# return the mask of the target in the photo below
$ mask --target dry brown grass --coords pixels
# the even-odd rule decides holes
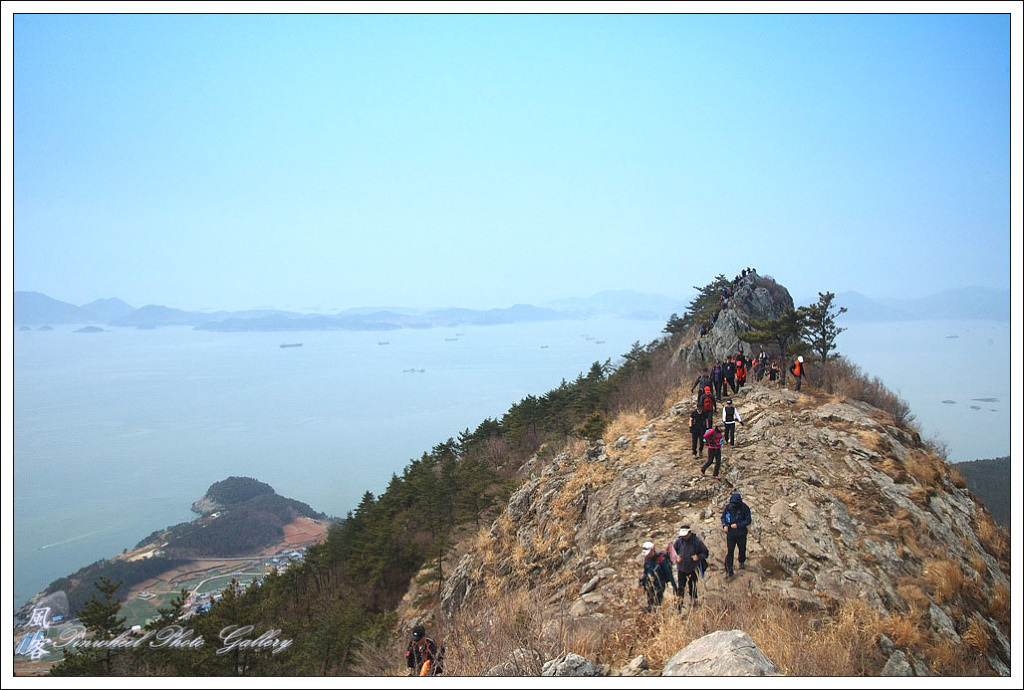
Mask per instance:
[[[924,487],[934,487],[941,484],[942,473],[945,469],[944,464],[937,457],[916,452],[911,452],[904,463],[906,471]]]
[[[829,393],[865,402],[890,414],[896,426],[908,431],[917,432],[913,425],[914,415],[910,413],[910,408],[907,402],[887,388],[879,377],[871,377],[863,373],[859,367],[840,356],[837,360],[816,365],[813,379],[816,386]]]
[[[970,560],[970,564],[975,573],[974,578],[980,583],[984,583],[986,576],[988,573],[988,562],[979,554],[971,554]]]
[[[993,650],[994,646],[993,641],[990,637],[987,628],[976,618],[972,618],[968,624],[968,628],[961,637],[964,644],[975,652],[984,655],[990,654]]]
[[[844,602],[831,618],[821,620],[774,601],[752,596],[731,601],[705,601],[693,608],[685,607],[681,615],[673,605],[666,605],[656,612],[640,616],[630,625],[625,625],[607,638],[599,657],[614,668],[623,665],[638,654],[645,654],[652,669],[659,668],[682,648],[694,640],[718,630],[740,629],[746,631],[761,650],[787,676],[842,676],[877,674],[884,660],[870,642],[877,634],[880,617],[859,600]],[[852,644],[852,640],[868,642]]]
[[[989,513],[980,509],[975,512],[975,531],[983,548],[997,560],[1004,571],[1009,573],[1010,551],[1010,541],[1008,533],[996,524]]]
[[[950,603],[963,589],[966,581],[966,577],[961,566],[949,560],[932,559],[927,562],[923,570],[923,575],[935,599],[940,603]]]
[[[915,611],[907,614],[893,614],[881,620],[879,630],[885,634],[901,649],[918,649],[926,640],[926,634],[922,622],[921,615]]]
[[[897,581],[896,588],[897,592],[907,606],[907,611],[919,611],[927,609],[930,600],[923,588],[927,583],[921,578],[902,578]]]
[[[994,588],[991,596],[988,601],[987,611],[991,618],[1004,625],[1008,625],[1010,620],[1010,592],[1009,588],[1002,584],[997,584]]]
[[[637,431],[647,425],[649,419],[644,409],[633,411],[625,411],[621,412],[612,419],[608,426],[603,437],[606,443],[610,444],[614,442],[624,435],[632,437]]]

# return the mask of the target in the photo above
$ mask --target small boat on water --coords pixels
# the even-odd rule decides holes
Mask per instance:
[[[302,343],[283,343],[279,346],[282,348],[302,347]]]

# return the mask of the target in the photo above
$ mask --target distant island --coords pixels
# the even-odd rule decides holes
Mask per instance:
[[[200,518],[158,530],[141,540],[134,548],[114,557],[97,561],[53,582],[21,608],[19,615],[24,618],[44,600],[54,610],[62,611],[65,618],[72,617],[96,592],[94,584],[101,576],[122,584],[115,594],[124,601],[129,599],[134,587],[149,580],[186,581],[194,568],[207,572],[218,560],[236,561],[229,569],[239,568],[237,561],[260,560],[265,556],[272,557],[282,544],[297,541],[313,541],[324,536],[331,520],[305,503],[278,495],[272,487],[253,478],[233,476],[211,485],[203,497],[191,505]],[[162,593],[169,596],[178,591],[171,586]]]

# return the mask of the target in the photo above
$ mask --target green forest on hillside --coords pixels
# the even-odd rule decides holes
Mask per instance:
[[[1011,477],[1010,456],[1000,458],[979,460],[957,463],[955,467],[965,481],[969,490],[979,498],[998,524],[1009,531],[1011,527]]]

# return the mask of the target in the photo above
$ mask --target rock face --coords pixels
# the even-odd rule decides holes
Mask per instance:
[[[761,651],[747,634],[739,630],[715,632],[696,640],[680,651],[667,662],[662,672],[662,676],[774,676],[781,675],[776,667]]]
[[[598,636],[640,615],[637,590],[640,546],[647,539],[666,549],[681,524],[690,524],[711,550],[710,569],[701,584],[702,600],[726,599],[740,591],[785,604],[811,618],[826,616],[841,602],[859,599],[880,615],[920,614],[920,633],[939,644],[986,637],[986,657],[995,674],[1010,668],[1008,558],[985,533],[992,520],[944,463],[924,446],[917,435],[896,427],[889,415],[862,402],[841,400],[807,389],[800,393],[754,382],[733,396],[744,423],[738,428],[736,446],[724,448],[721,481],[700,475],[700,461],[691,456],[684,400],[665,413],[609,445],[543,459],[535,456],[523,469],[524,479],[488,532],[482,532],[446,582],[442,608],[449,615],[467,607],[480,611],[494,604],[487,591],[530,590],[547,620],[559,621],[560,633]],[[719,518],[732,492],[739,492],[752,513],[745,568],[728,584],[723,576],[722,562],[727,550]],[[889,674],[908,671],[895,647],[885,652]],[[929,671],[921,661],[906,661],[915,676]],[[750,665],[749,673],[773,673],[769,666]],[[991,602],[1006,600],[1005,616]]]
[[[777,283],[770,277],[763,277],[756,274],[749,274],[733,284],[734,294],[722,308],[716,321],[707,334],[700,338],[695,328],[689,335],[689,339],[684,341],[677,356],[695,367],[711,366],[717,361],[724,361],[727,356],[742,352],[748,356],[755,354],[751,345],[738,339],[737,333],[751,329],[750,321],[779,318],[786,310],[794,309],[794,302],[787,289]]]
[[[593,677],[605,675],[603,669],[580,655],[569,653],[556,659],[546,662],[543,666],[541,676]]]

